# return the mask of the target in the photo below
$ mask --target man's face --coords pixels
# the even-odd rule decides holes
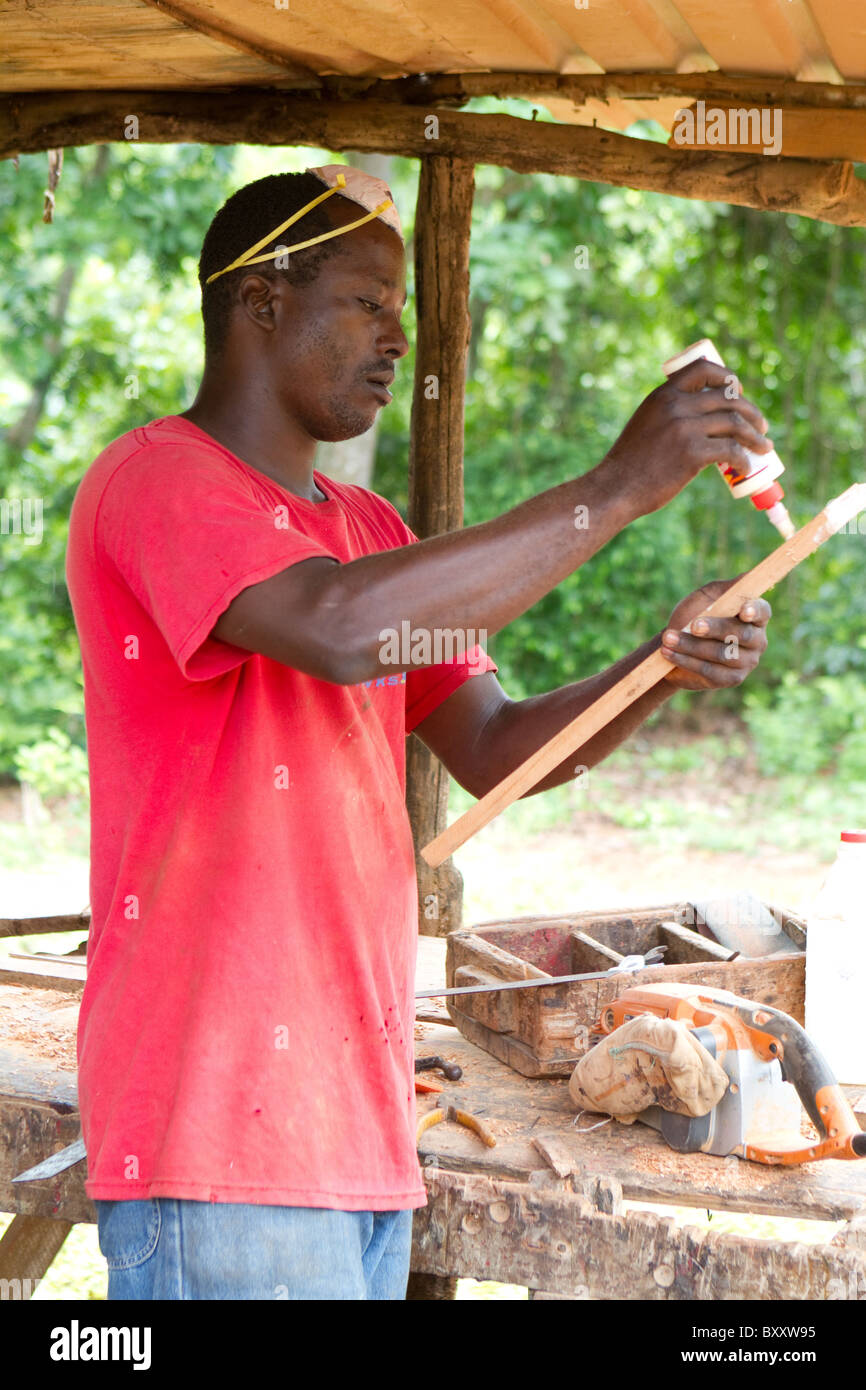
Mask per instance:
[[[397,234],[377,219],[336,239],[340,244],[337,254],[325,261],[316,279],[306,287],[294,287],[281,280],[278,289],[281,307],[272,345],[272,383],[289,412],[313,439],[325,441],[342,440],[362,434],[371,427],[380,408],[391,400],[388,384],[393,378],[396,361],[408,351],[408,342],[399,322],[406,301],[404,248]],[[364,214],[358,206],[337,197],[339,222],[351,222]]]

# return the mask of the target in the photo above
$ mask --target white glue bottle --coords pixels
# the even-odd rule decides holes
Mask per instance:
[[[766,512],[768,518],[786,540],[796,531],[783,500],[785,493],[776,480],[785,469],[774,450],[763,455],[746,450],[748,463],[746,472],[728,463],[716,463],[717,467],[734,498],[750,497],[755,508]],[[722,366],[726,366],[711,340],[704,338],[691,345],[664,363],[663,370],[669,376],[694,361],[703,358]]]
[[[866,1030],[863,1019],[866,984],[866,830],[843,830],[838,854],[807,916],[806,997],[805,1018],[806,1033],[825,1058],[840,1084],[866,1083]]]

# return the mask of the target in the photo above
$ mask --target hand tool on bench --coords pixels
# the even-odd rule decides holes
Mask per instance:
[[[416,1073],[436,1069],[441,1070],[446,1079],[454,1081],[460,1080],[462,1076],[462,1068],[455,1063],[448,1062],[438,1056],[415,1059],[414,1069]]]
[[[679,1152],[738,1156],[768,1165],[793,1165],[827,1158],[854,1159],[866,1157],[866,1136],[827,1063],[799,1024],[782,1011],[717,988],[697,984],[673,983],[636,986],[605,1007],[597,1024],[605,1046],[611,1049],[617,1029],[644,1014],[683,1021],[728,1076],[728,1085],[720,1100],[704,1116],[676,1113],[655,1104],[641,1113],[638,1118],[660,1131],[669,1144]],[[809,1139],[800,1131],[801,1103],[818,1132],[818,1139]],[[639,1052],[642,1044],[634,1042],[632,1051]]]
[[[444,1090],[444,1086],[439,1082],[430,1078],[422,1079],[416,1075],[414,1083],[415,1094],[421,1094],[440,1093]]]
[[[72,1144],[67,1146],[40,1163],[20,1174],[12,1178],[12,1182],[33,1181],[53,1177],[84,1159],[86,1155],[85,1143],[82,1137]]]
[[[527,980],[505,981],[490,985],[458,986],[441,989],[433,989],[417,992],[414,996],[416,1000],[421,999],[496,992],[504,990],[535,988],[604,979],[622,973],[635,973],[650,966],[662,963],[661,959],[667,950],[666,944],[652,947],[645,955],[627,955],[615,966],[608,970],[555,977],[532,978]]]
[[[426,1130],[445,1120],[452,1121],[470,1129],[477,1135],[486,1146],[491,1147],[496,1146],[496,1139],[486,1125],[477,1117],[452,1105],[445,1108],[437,1108],[422,1117],[418,1124],[416,1132],[416,1144],[420,1141],[421,1137]]]
[[[657,649],[520,765],[421,851],[424,860],[434,868],[442,864],[454,851],[540,781],[673,669],[670,662]],[[866,510],[866,484],[860,482],[830,501],[819,514],[748,572],[736,579],[729,588],[693,620],[699,617],[735,617],[747,600],[760,597],[861,511]]]

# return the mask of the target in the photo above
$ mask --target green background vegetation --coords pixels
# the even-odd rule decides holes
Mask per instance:
[[[476,523],[596,464],[645,394],[661,381],[661,361],[697,337],[712,336],[770,421],[793,516],[802,523],[828,498],[863,475],[861,410],[864,382],[864,234],[800,219],[486,167],[478,169],[472,244],[472,341],[467,381],[466,521]],[[69,508],[82,473],[108,442],[145,421],[186,408],[196,391],[202,356],[196,267],[201,241],[213,213],[232,191],[258,176],[341,159],[322,151],[122,144],[67,152],[53,226],[41,223],[46,160],[38,155],[0,166],[0,228],[6,251],[0,296],[0,497],[43,497],[45,534],[40,546],[0,534],[0,774],[25,779],[44,799],[64,798],[62,812],[33,826],[0,823],[0,866],[13,871],[77,863],[86,853],[86,764],[79,651],[63,577]],[[660,727],[647,729],[593,773],[588,802],[576,805],[571,787],[513,807],[503,831],[528,841],[536,831],[572,823],[573,843],[556,876],[519,875],[514,848],[468,872],[467,921],[508,911],[560,910],[573,894],[567,859],[578,857],[586,810],[619,829],[623,863],[632,850],[756,852],[762,843],[832,855],[839,825],[866,820],[866,735],[863,535],[840,536],[791,576],[775,596],[770,651],[742,692],[670,702]],[[532,693],[595,671],[659,629],[677,600],[707,579],[729,577],[749,567],[775,544],[775,533],[747,502],[732,503],[711,469],[660,514],[642,519],[490,644],[510,694]],[[405,511],[412,353],[400,366],[396,399],[381,421],[374,485]],[[39,1296],[102,1298],[106,1279],[93,1227],[79,1226],[70,1237]],[[392,184],[410,235],[418,167],[395,159]],[[723,1217],[755,1234],[783,1234],[768,1218]],[[32,937],[23,948],[69,950],[69,938]],[[587,247],[589,266],[575,268],[575,247]],[[406,331],[415,341],[411,279]],[[490,1286],[464,1286],[463,1296],[486,1297]],[[459,791],[451,800],[454,815],[469,801]],[[726,718],[706,721],[706,705]]]
[[[797,218],[485,167],[478,169],[472,244],[472,345],[466,387],[466,521],[478,522],[595,465],[645,394],[660,382],[663,359],[699,336],[711,336],[770,420],[792,512],[801,524],[829,497],[862,475],[864,233]],[[41,221],[45,158],[33,155],[0,170],[0,229],[7,252],[0,298],[0,446],[4,497],[43,497],[45,537],[37,547],[16,536],[0,535],[0,772],[26,777],[43,794],[83,794],[84,738],[79,654],[62,570],[69,509],[81,473],[110,440],[148,419],[185,409],[194,395],[202,359],[196,264],[203,233],[224,198],[252,177],[336,158],[318,151],[121,144],[68,151],[52,226]],[[490,644],[508,690],[515,695],[541,690],[599,669],[661,627],[675,602],[699,583],[746,569],[775,543],[775,533],[747,502],[732,503],[711,468],[662,512],[637,522]],[[866,666],[866,590],[860,581],[866,536],[845,534],[794,573],[775,597],[771,651],[746,691],[713,698],[744,713],[760,768],[770,775],[832,773],[866,785],[866,712],[861,692]],[[374,485],[405,511],[412,355],[401,364],[397,397],[382,421]],[[414,162],[394,160],[393,186],[410,232],[417,173]],[[575,247],[587,247],[588,269],[575,268]],[[415,336],[411,298],[406,325]]]

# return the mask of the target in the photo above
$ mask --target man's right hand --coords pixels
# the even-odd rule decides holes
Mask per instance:
[[[746,449],[758,454],[768,452],[773,446],[766,434],[769,425],[759,410],[740,394],[739,382],[727,368],[703,359],[688,364],[650,394],[638,408],[600,466],[613,473],[619,491],[624,492],[639,516],[662,508],[707,465],[719,462],[747,468]]]

